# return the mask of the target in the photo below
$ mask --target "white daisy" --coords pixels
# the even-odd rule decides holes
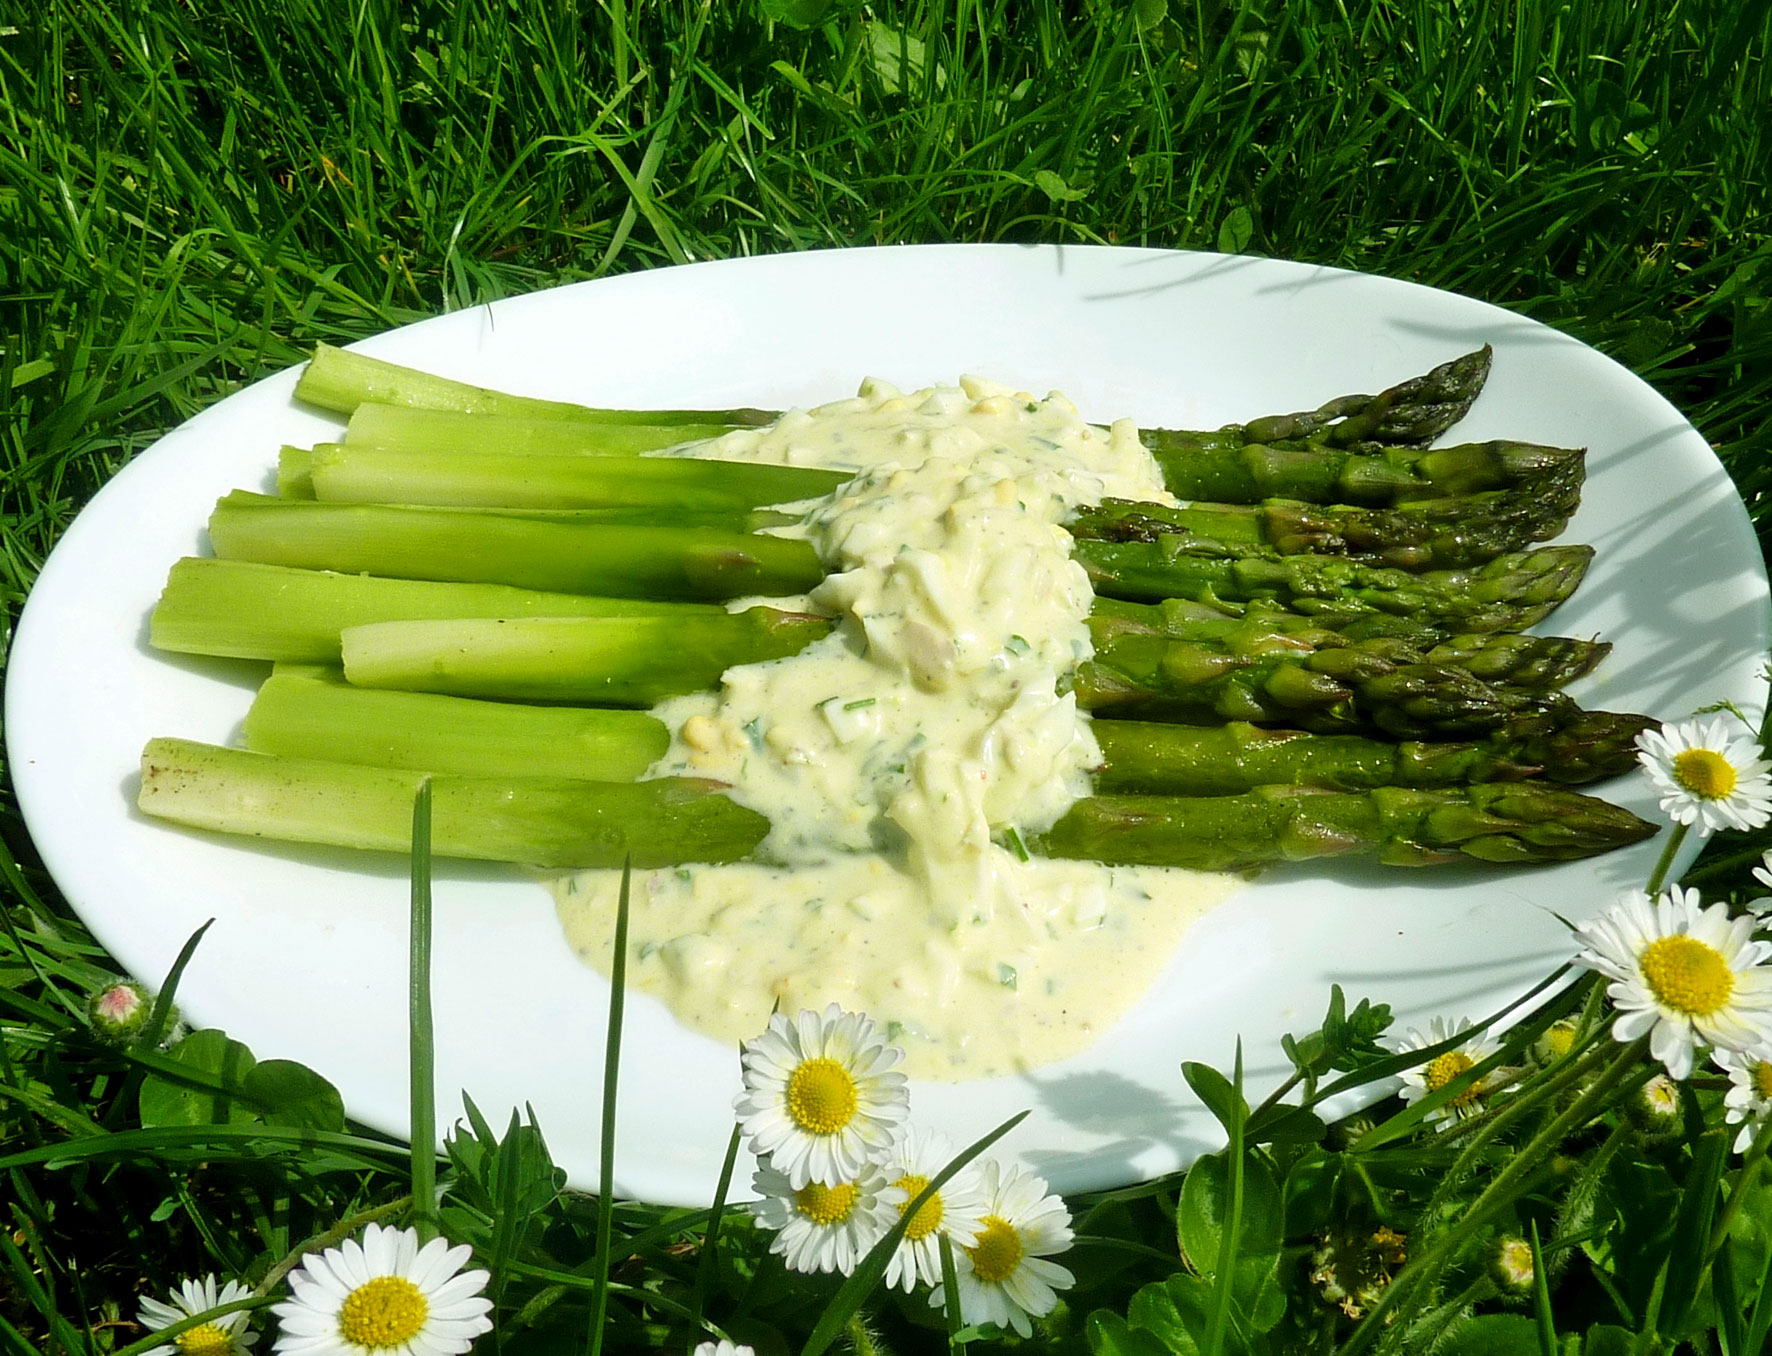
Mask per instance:
[[[751,1207],[759,1225],[777,1233],[770,1250],[782,1256],[790,1269],[804,1273],[838,1272],[851,1275],[859,1261],[895,1224],[905,1197],[903,1189],[891,1183],[882,1164],[866,1164],[855,1178],[832,1185],[812,1181],[797,1187],[766,1158],[760,1160],[752,1184],[763,1198]]]
[[[1070,1214],[1059,1197],[1048,1194],[1045,1180],[1013,1168],[1003,1171],[995,1161],[987,1161],[981,1173],[984,1213],[975,1243],[956,1252],[956,1278],[962,1320],[967,1323],[993,1323],[1029,1338],[1033,1332],[1029,1319],[1047,1314],[1057,1305],[1056,1291],[1073,1285],[1074,1277],[1067,1269],[1045,1258],[1071,1248]],[[930,1305],[940,1308],[945,1304],[945,1284],[933,1292]]]
[[[748,1345],[736,1344],[724,1338],[717,1341],[705,1341],[695,1346],[692,1356],[755,1356],[754,1349]]]
[[[1752,869],[1752,873],[1755,879],[1768,889],[1772,891],[1772,848],[1762,853],[1761,865]],[[1772,913],[1772,897],[1764,897],[1749,901],[1748,907],[1753,913],[1763,917]]]
[[[942,1283],[939,1240],[946,1235],[955,1249],[974,1245],[980,1228],[984,1204],[976,1165],[969,1165],[958,1172],[913,1215],[889,1263],[885,1278],[887,1288],[897,1285],[910,1292],[918,1281],[931,1286]],[[906,1197],[898,1208],[901,1216],[953,1157],[948,1140],[940,1132],[908,1127],[886,1169]]]
[[[1745,1153],[1755,1137],[1772,1113],[1772,1048],[1746,1052],[1724,1051],[1714,1053],[1712,1058],[1729,1076],[1731,1087],[1724,1099],[1727,1123],[1742,1125],[1733,1146],[1735,1153]]]
[[[166,1304],[151,1298],[142,1298],[138,1314],[140,1323],[150,1331],[159,1331],[192,1316],[249,1297],[250,1289],[233,1280],[218,1287],[217,1278],[212,1273],[199,1280],[185,1279]],[[250,1312],[242,1310],[183,1331],[166,1344],[150,1349],[144,1356],[242,1356],[257,1341],[257,1333],[248,1328]]]
[[[876,1034],[875,1024],[862,1014],[846,1013],[833,1003],[821,1015],[807,1009],[794,1021],[777,1012],[764,1033],[741,1048],[745,1091],[735,1099],[735,1110],[755,1156],[768,1157],[776,1170],[786,1175],[796,1189],[815,1181],[831,1187],[858,1177],[865,1165],[883,1161],[890,1153],[909,1106],[905,1075],[893,1069],[903,1054]]]
[[[1652,902],[1641,890],[1627,893],[1607,912],[1574,929],[1584,947],[1574,961],[1613,980],[1607,991],[1619,1013],[1612,1034],[1623,1043],[1651,1033],[1650,1051],[1675,1079],[1684,1080],[1691,1072],[1699,1042],[1737,1052],[1772,1043],[1772,970],[1760,964],[1772,953],[1772,942],[1750,940],[1756,921],[1751,917],[1731,918],[1726,904],[1702,907],[1698,892],[1675,887]]]
[[[1463,1043],[1401,1073],[1401,1094],[1406,1104],[1412,1104],[1450,1084],[1498,1051],[1500,1042],[1486,1033],[1477,1033]],[[1485,1100],[1507,1082],[1513,1071],[1497,1068],[1464,1089],[1423,1118],[1429,1123],[1460,1120],[1483,1111]],[[1398,1053],[1425,1049],[1455,1037],[1470,1029],[1472,1024],[1467,1017],[1450,1027],[1443,1018],[1435,1017],[1425,1035],[1413,1027],[1397,1044]]]
[[[1668,725],[1641,733],[1636,740],[1640,765],[1660,797],[1660,809],[1675,822],[1693,826],[1701,837],[1723,827],[1746,831],[1764,825],[1772,815],[1772,764],[1763,759],[1760,744],[1748,734],[1733,733],[1720,716]]]
[[[475,1338],[491,1329],[491,1302],[480,1294],[488,1279],[486,1270],[460,1271],[472,1251],[467,1245],[451,1248],[445,1238],[435,1238],[420,1248],[416,1230],[397,1230],[370,1223],[361,1242],[346,1240],[340,1247],[308,1255],[288,1279],[294,1298],[272,1307],[282,1324],[274,1351],[295,1356],[373,1356],[377,1353],[397,1353],[401,1356],[456,1356],[469,1350]]]

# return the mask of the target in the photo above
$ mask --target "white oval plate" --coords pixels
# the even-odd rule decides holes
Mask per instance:
[[[671,268],[548,291],[434,319],[365,342],[367,352],[492,387],[607,406],[789,406],[846,396],[868,374],[911,388],[975,372],[1033,391],[1064,390],[1089,418],[1199,429],[1390,384],[1487,342],[1495,346],[1494,375],[1456,439],[1505,436],[1591,448],[1587,494],[1568,535],[1599,550],[1587,582],[1549,625],[1616,642],[1604,667],[1574,690],[1585,704],[1675,718],[1727,699],[1757,723],[1766,701],[1767,581],[1746,511],[1706,442],[1652,389],[1607,358],[1554,330],[1486,304],[1395,280],[1257,258],[1091,247],[931,246],[793,254]],[[338,424],[292,404],[293,370],[226,398],[142,453],[79,516],[45,566],[19,624],[7,687],[6,728],[19,801],[47,866],[94,933],[133,974],[158,982],[189,934],[214,918],[178,994],[192,1022],[223,1027],[263,1056],[300,1059],[336,1082],[353,1116],[391,1133],[407,1133],[406,868],[402,859],[250,844],[156,825],[132,809],[140,747],[153,735],[233,740],[263,667],[158,655],[145,645],[145,621],[174,559],[206,551],[203,522],[220,493],[268,486],[279,444],[325,440]],[[1124,1184],[1179,1167],[1216,1137],[1178,1073],[1184,1058],[1228,1067],[1240,1036],[1254,1096],[1285,1075],[1279,1036],[1316,1027],[1332,984],[1396,1007],[1401,1027],[1501,1009],[1571,955],[1561,916],[1588,917],[1650,871],[1656,842],[1588,862],[1531,871],[1294,869],[1268,877],[1198,923],[1155,990],[1086,1054],[1023,1076],[913,1087],[913,1114],[964,1144],[1023,1108],[1033,1113],[1000,1147],[1069,1192]],[[434,963],[440,1125],[459,1119],[463,1089],[499,1124],[505,1107],[533,1104],[556,1157],[580,1187],[595,1183],[607,985],[564,946],[546,889],[513,871],[438,864]],[[622,1194],[662,1203],[706,1203],[716,1181],[740,1076],[734,1050],[683,1029],[651,998],[628,1000],[615,1177]],[[1652,819],[1654,801],[1632,777],[1601,790]]]

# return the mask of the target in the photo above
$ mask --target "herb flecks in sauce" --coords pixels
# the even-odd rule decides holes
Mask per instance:
[[[832,573],[800,604],[842,619],[832,634],[794,657],[728,670],[720,692],[691,694],[656,709],[676,735],[654,774],[689,772],[732,782],[734,797],[768,815],[774,828],[762,851],[772,864],[648,873],[635,893],[630,937],[653,950],[627,970],[629,984],[659,994],[686,1023],[729,1041],[754,1035],[777,1000],[788,1011],[836,1001],[902,1027],[909,1070],[923,1077],[978,1077],[1057,1059],[1088,1044],[1154,980],[1190,919],[1237,886],[1229,877],[1023,859],[1008,846],[1049,826],[1088,786],[1100,749],[1061,680],[1090,650],[1086,619],[1092,595],[1061,524],[1074,507],[1110,496],[1170,501],[1130,422],[1094,429],[1060,396],[1042,400],[972,380],[907,395],[873,381],[856,397],[696,446],[701,455],[855,470],[856,476],[782,533],[810,539]],[[606,969],[613,888],[607,879],[586,881],[559,907],[571,938],[592,963]]]

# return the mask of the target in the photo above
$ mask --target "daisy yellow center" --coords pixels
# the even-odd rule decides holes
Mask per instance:
[[[826,1058],[815,1058],[800,1063],[789,1078],[786,1091],[786,1104],[790,1115],[799,1128],[813,1134],[833,1134],[847,1126],[855,1114],[858,1102],[856,1085],[848,1071],[837,1061]]]
[[[833,1187],[814,1182],[798,1190],[795,1198],[796,1208],[801,1215],[821,1226],[828,1226],[843,1222],[853,1210],[857,1194],[856,1187],[850,1183],[843,1183]]]
[[[1022,1259],[1023,1249],[1020,1235],[1008,1221],[994,1215],[984,1217],[975,1245],[966,1249],[976,1278],[987,1283],[1000,1283],[1012,1274]]]
[[[174,1342],[180,1356],[230,1356],[235,1347],[229,1335],[216,1324],[205,1323],[178,1335]]]
[[[918,1210],[907,1225],[903,1237],[911,1241],[919,1240],[933,1233],[939,1226],[944,1215],[941,1196],[938,1191]],[[894,1185],[906,1191],[906,1200],[899,1206],[901,1217],[911,1204],[929,1185],[928,1177],[915,1174],[906,1174],[895,1181]]]
[[[1672,776],[1683,789],[1701,798],[1714,800],[1727,798],[1737,785],[1737,773],[1734,767],[1721,753],[1708,749],[1696,748],[1683,751],[1672,760]]]
[[[1437,1092],[1474,1067],[1472,1059],[1462,1051],[1451,1051],[1438,1056],[1427,1064],[1423,1071],[1423,1080],[1428,1093]],[[1456,1107],[1467,1106],[1476,1101],[1480,1094],[1480,1088],[1476,1083],[1449,1099],[1448,1105]]]
[[[1646,983],[1659,1003],[1687,1016],[1706,1016],[1723,1007],[1733,995],[1734,976],[1721,953],[1707,943],[1686,935],[1673,935],[1657,939],[1644,948],[1639,958],[1639,967]]]
[[[378,1276],[354,1289],[344,1300],[339,1313],[339,1334],[347,1342],[375,1351],[403,1346],[421,1331],[429,1314],[429,1304],[418,1287],[404,1276]]]
[[[1756,1096],[1763,1100],[1772,1100],[1772,1061],[1758,1060],[1752,1066],[1750,1072],[1750,1084]]]

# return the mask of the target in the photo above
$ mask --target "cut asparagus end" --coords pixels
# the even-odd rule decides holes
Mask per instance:
[[[628,784],[539,777],[512,778],[432,776],[432,851],[440,856],[527,864],[547,868],[619,867],[630,857],[635,868],[741,860],[760,843],[769,829],[767,818],[728,799],[721,783],[676,777]],[[424,774],[340,762],[280,757],[177,739],[154,739],[144,748],[138,806],[146,814],[194,828],[267,839],[396,852],[409,852],[413,797]]]
[[[725,610],[713,604],[664,602],[529,590],[500,585],[388,578],[192,556],[176,562],[150,620],[149,641],[155,648],[175,652],[270,661],[339,664],[342,629],[377,621],[540,616],[721,616]]]
[[[345,629],[341,645],[346,678],[355,685],[498,699],[649,706],[667,697],[716,686],[728,667],[785,657],[830,632],[831,619],[756,607],[738,613],[688,617],[535,618],[374,623]]]
[[[295,398],[320,408],[348,415],[363,403],[372,402],[485,414],[508,414],[527,418],[596,423],[708,424],[765,425],[776,417],[774,412],[749,409],[709,410],[649,410],[637,415],[634,411],[597,408],[565,402],[509,394],[449,379],[350,350],[319,344],[297,383]]]
[[[735,515],[758,508],[825,496],[852,478],[844,472],[697,458],[531,456],[495,450],[390,451],[345,444],[314,448],[308,459],[305,476],[313,497],[328,502],[570,510],[606,507],[655,508],[666,521],[681,512],[723,512]]]
[[[280,666],[260,688],[243,724],[247,748],[266,754],[482,777],[550,776],[613,782],[636,781],[669,748],[669,732],[662,722],[640,711],[504,703],[425,693],[352,687],[337,670]]]
[[[209,521],[209,535],[218,557],[299,568],[422,580],[502,584],[520,588],[604,596],[680,600],[796,595],[810,590],[825,576],[814,549],[804,541],[714,529],[626,524],[533,513],[373,504],[331,504],[258,498],[247,502],[231,494],[218,503]]]
[[[352,411],[344,442],[355,449],[394,452],[471,452],[496,451],[514,455],[583,456],[632,455],[712,439],[746,425],[724,422],[656,422],[645,412],[633,414],[631,422],[617,420],[618,411],[606,422],[424,408],[367,401]]]

